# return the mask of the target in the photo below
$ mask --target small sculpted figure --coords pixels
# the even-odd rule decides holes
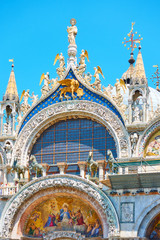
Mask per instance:
[[[96,67],[94,67],[95,72],[93,76],[94,78],[95,76],[95,82],[92,84],[90,85],[96,89],[96,90],[101,91],[101,81],[99,75],[100,73],[104,79],[104,77],[101,69],[98,65],[96,69]]]
[[[60,64],[58,68],[56,69],[57,71],[58,76],[59,74],[60,80],[63,76],[65,71],[66,71],[64,57],[61,52],[61,54],[58,53],[55,58],[53,66],[54,65],[55,65],[57,61],[58,60],[59,60],[59,64]]]
[[[30,106],[28,103],[28,99],[32,96],[29,95],[29,90],[25,91],[24,89],[21,95],[20,101],[20,103],[23,97],[23,102],[21,106],[21,110],[23,114],[24,116],[28,110],[29,110]]]
[[[78,72],[77,73],[81,76],[82,76],[86,69],[85,59],[86,57],[89,62],[88,53],[85,49],[85,52],[83,49],[82,52],[80,56],[80,60],[78,68]]]
[[[44,79],[44,84],[41,89],[42,95],[43,98],[50,90],[49,85],[51,81],[49,78],[49,72],[47,72],[45,76],[44,72],[41,76],[40,82],[40,86],[42,82]]]
[[[13,148],[10,142],[8,141],[7,141],[4,146],[4,149],[6,153],[6,156],[7,164],[10,164],[11,163],[12,155]]]
[[[38,95],[35,95],[33,91],[32,93],[32,98],[31,96],[32,101],[32,105],[34,105],[38,100]]]
[[[77,27],[75,26],[76,22],[76,20],[75,19],[71,19],[70,21],[71,25],[70,27],[67,27],[68,37],[68,41],[70,45],[76,45],[75,40],[75,38],[77,34]]]

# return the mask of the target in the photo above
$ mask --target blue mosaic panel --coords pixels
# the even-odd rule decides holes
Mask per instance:
[[[86,100],[88,101],[97,103],[102,105],[106,107],[116,114],[118,117],[122,122],[124,124],[121,114],[119,112],[111,102],[105,98],[96,93],[94,93],[86,88],[85,86],[80,83],[79,82],[79,87],[83,89],[84,94],[80,99],[77,95],[75,99],[76,100]],[[59,100],[60,95],[60,91],[63,87],[64,86],[59,86],[58,89],[49,96],[44,100],[42,101],[31,110],[26,117],[22,123],[21,127],[19,131],[20,132],[25,125],[32,117],[43,109],[53,104],[61,102],[60,98]],[[71,68],[66,78],[75,79],[77,80],[72,70]],[[70,96],[70,100],[69,101],[73,101],[71,95],[71,93],[67,93],[68,96]],[[62,102],[63,101],[68,101],[67,99],[63,98]],[[65,122],[63,126],[60,126],[65,128]],[[72,126],[73,128],[75,127],[73,126]],[[76,96],[76,93],[75,94]]]
[[[93,156],[94,160],[106,160],[108,156],[107,155],[107,150],[110,149],[116,159],[117,155],[116,148],[114,140],[106,128],[98,123],[88,119],[72,119],[65,121],[61,121],[51,126],[46,130],[42,134],[37,140],[32,149],[31,154],[35,155],[38,162],[41,163],[47,163],[50,165],[56,164],[60,162],[65,162],[69,164],[75,164],[79,161],[87,161],[88,157],[89,151],[93,151]]]

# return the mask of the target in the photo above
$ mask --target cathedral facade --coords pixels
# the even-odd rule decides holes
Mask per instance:
[[[86,64],[89,59],[87,50],[82,50],[79,63],[77,63],[77,51],[76,38],[77,32],[76,21],[72,18],[71,25],[67,29],[69,42],[68,51],[68,59],[66,64],[62,53],[56,55],[54,65],[59,63],[56,78],[51,79],[49,73],[42,74],[40,81],[42,94],[40,98],[34,94],[30,95],[29,90],[22,92],[20,99],[18,95],[13,64],[5,95],[0,103],[0,180],[1,184],[0,191],[0,239],[26,240],[43,239],[48,240],[59,239],[77,239],[81,240],[88,239],[98,240],[105,239],[117,240],[122,238],[127,240],[134,239],[160,239],[160,106],[160,92],[158,82],[156,89],[149,87],[145,73],[140,44],[139,44],[136,62],[133,57],[134,41],[132,37],[133,31],[133,25],[130,33],[131,39],[131,53],[129,61],[130,66],[120,79],[116,79],[115,85],[102,86],[101,80],[104,76],[100,66],[94,67],[94,76],[86,72]]]

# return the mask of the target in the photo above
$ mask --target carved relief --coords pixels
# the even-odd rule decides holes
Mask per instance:
[[[72,100],[72,103],[68,102],[61,104],[62,103],[49,106],[48,108],[43,110],[39,113],[34,116],[24,127],[21,132],[15,144],[14,153],[13,151],[13,156],[15,156],[20,160],[21,158],[22,164],[26,164],[25,161],[27,154],[25,151],[31,143],[31,140],[34,134],[34,137],[40,130],[45,120],[49,122],[53,117],[58,117],[55,115],[60,114],[71,114],[72,111],[75,117],[75,112],[82,115],[83,114],[89,116],[91,115],[95,117],[100,122],[104,124],[106,123],[107,128],[111,131],[114,138],[115,138],[116,144],[118,146],[120,146],[120,151],[119,155],[122,157],[127,157],[128,155],[128,144],[126,144],[128,140],[128,136],[126,131],[120,120],[118,118],[113,112],[106,108],[96,103],[92,103],[85,101],[77,101],[73,102]]]
[[[81,197],[83,193],[88,195],[88,201],[92,199],[92,205],[97,205],[97,209],[101,217],[102,216],[107,216],[103,220],[108,226],[113,228],[119,231],[119,227],[117,215],[114,208],[112,204],[105,194],[99,190],[95,188],[95,186],[91,184],[88,184],[86,180],[82,180],[81,178],[77,177],[68,176],[68,177],[58,175],[56,176],[49,176],[45,178],[40,178],[41,181],[35,180],[25,186],[25,189],[24,189],[16,195],[14,197],[10,203],[10,205],[5,208],[3,214],[2,218],[1,235],[0,237],[9,237],[13,227],[13,223],[15,219],[16,214],[20,212],[20,207],[35,194],[38,193],[39,197],[40,191],[51,188],[54,188],[54,192],[59,191],[63,188],[63,192],[69,191],[71,195],[74,191],[81,192]]]

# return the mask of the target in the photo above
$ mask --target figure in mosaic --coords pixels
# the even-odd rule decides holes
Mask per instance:
[[[158,136],[154,137],[152,141],[150,141],[147,147],[146,154],[146,156],[150,157],[153,156],[151,157],[156,156],[160,156],[160,135],[156,135]]]
[[[25,235],[32,237],[41,237],[44,232],[59,231],[73,231],[81,234],[89,238],[102,236],[102,226],[100,221],[95,210],[90,207],[90,206],[80,199],[74,197],[70,197],[66,195],[62,195],[64,196],[59,196],[53,197],[39,204],[31,213],[28,219],[25,226]]]

